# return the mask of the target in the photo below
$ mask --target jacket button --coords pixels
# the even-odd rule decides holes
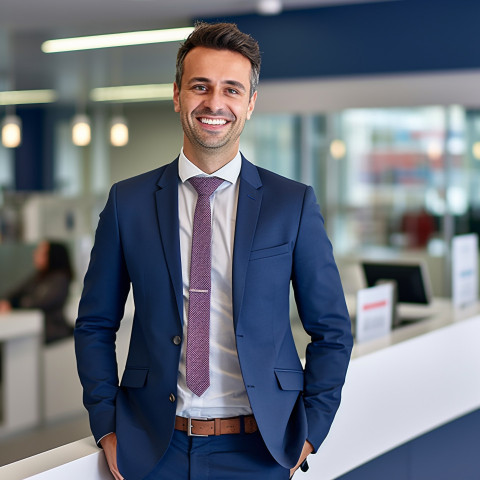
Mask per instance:
[[[176,398],[174,394],[172,392],[169,396],[170,403],[171,401],[172,403],[175,402]]]
[[[181,341],[181,337],[177,335],[172,338],[173,343],[178,346],[179,344],[180,346],[182,339]]]

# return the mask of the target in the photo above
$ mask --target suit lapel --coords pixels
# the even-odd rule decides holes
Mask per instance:
[[[262,184],[257,168],[249,162],[242,155],[242,167],[240,175],[240,180],[236,222],[233,259],[233,316],[235,328],[237,327],[238,320],[242,305],[246,276],[251,249],[261,205],[263,192],[261,188]]]
[[[159,189],[156,193],[156,204],[159,227],[163,248],[164,254],[170,275],[175,294],[176,301],[180,319],[183,319],[183,290],[181,266],[179,231],[178,204],[178,158],[166,167],[162,175],[157,183]]]

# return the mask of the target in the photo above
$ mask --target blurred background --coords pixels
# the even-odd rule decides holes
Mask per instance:
[[[361,257],[422,258],[428,265],[435,297],[450,297],[450,244],[454,235],[480,232],[480,45],[477,40],[480,3],[464,0],[411,1],[311,0],[176,0],[170,3],[159,0],[0,0],[0,121],[3,127],[0,148],[0,298],[32,272],[32,250],[46,237],[67,243],[75,273],[66,315],[73,321],[97,221],[112,183],[168,163],[179,154],[183,134],[171,100],[178,41],[52,52],[50,40],[106,34],[191,27],[196,19],[232,21],[259,41],[263,59],[257,107],[242,136],[241,151],[256,164],[315,187],[347,293],[353,293],[362,285],[356,268]],[[70,392],[78,401],[55,408],[42,417],[43,428],[61,429],[65,419],[78,421],[79,429],[67,428],[66,441],[88,435],[76,387]],[[3,463],[33,453],[18,432],[8,432]],[[61,351],[44,360],[45,364],[61,364],[67,353]],[[37,437],[34,442],[44,450],[50,445]],[[63,441],[58,430],[54,430],[57,441]],[[51,376],[62,381],[57,370]]]

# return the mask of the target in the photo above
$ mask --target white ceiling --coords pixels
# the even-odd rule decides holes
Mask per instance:
[[[47,55],[41,52],[40,45],[44,40],[61,37],[146,29],[152,29],[190,25],[191,18],[256,13],[258,0],[31,0],[0,0],[0,90],[16,89],[54,88],[59,90],[62,100],[69,102],[76,100],[92,87],[119,84],[161,83],[172,82],[177,44],[166,44]],[[283,0],[284,10],[328,6],[355,3],[365,3],[383,0]]]

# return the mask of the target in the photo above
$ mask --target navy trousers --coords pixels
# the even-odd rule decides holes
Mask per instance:
[[[153,471],[144,480],[271,480],[289,480],[289,470],[278,464],[269,453],[258,431],[250,434],[243,433],[204,437],[190,437],[184,432],[175,430],[171,443],[164,456]]]

